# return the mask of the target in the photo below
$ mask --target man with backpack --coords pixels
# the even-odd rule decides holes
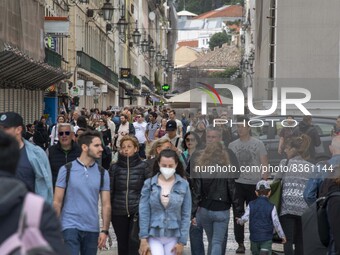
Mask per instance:
[[[0,255],[14,254],[13,251],[20,248],[21,254],[44,254],[48,255],[55,254],[68,254],[62,242],[59,223],[54,211],[42,198],[29,192],[23,182],[15,178],[17,166],[20,156],[20,152],[19,145],[15,139],[0,130],[0,231]],[[26,224],[22,224],[25,219]],[[19,226],[25,226],[22,228]]]
[[[101,158],[103,150],[101,136],[98,131],[87,131],[79,136],[78,143],[82,151],[80,157],[62,167],[59,172],[57,180],[53,205],[57,213],[61,220],[63,237],[66,245],[72,255],[96,255],[97,250],[105,247],[111,217],[110,190],[110,184],[109,175],[107,171],[99,166],[95,161]],[[99,195],[101,196],[103,225],[101,232],[99,225],[98,205]]]

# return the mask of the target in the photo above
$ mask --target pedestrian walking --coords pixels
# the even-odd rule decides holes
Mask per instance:
[[[58,124],[60,123],[64,123],[66,122],[65,119],[64,115],[59,115],[57,118],[57,123],[54,125],[53,126],[51,130],[50,139],[50,143],[49,145],[51,146],[55,144],[57,144],[58,140],[59,140],[58,131]]]
[[[308,179],[312,177],[312,171],[308,171],[307,169],[313,169],[314,165],[305,160],[309,157],[309,150],[310,140],[309,136],[302,134],[301,136],[288,139],[285,146],[285,152],[287,156],[287,159],[283,159],[280,163],[281,166],[284,166],[291,171],[281,171],[276,174],[274,180],[281,180],[282,185],[281,200],[281,206],[280,218],[284,231],[286,235],[287,241],[284,245],[284,251],[285,255],[304,254],[303,249],[303,237],[301,216],[308,207],[307,203],[304,200],[303,195]],[[295,248],[293,251],[293,244],[295,244]],[[295,168],[298,171],[294,171]]]
[[[237,218],[237,223],[242,225],[249,220],[249,226],[251,246],[251,251],[253,255],[259,255],[265,251],[267,255],[272,255],[272,248],[273,228],[277,232],[282,241],[283,244],[286,243],[286,238],[281,226],[276,208],[268,199],[271,193],[271,189],[269,184],[266,180],[262,180],[257,183],[256,187],[256,191],[257,199],[250,202],[247,207],[245,213],[241,218]]]
[[[230,214],[230,209],[233,204],[240,210],[236,196],[235,179],[227,173],[222,175],[220,174],[202,173],[195,176],[191,181],[193,184],[193,216],[192,224],[196,226],[198,221],[203,227],[207,235],[209,244],[208,249],[208,255],[222,255],[226,243],[224,243],[225,236],[228,231],[229,218]],[[201,168],[219,165],[225,167],[231,165],[228,152],[223,148],[223,144],[220,142],[214,142],[207,144],[206,148],[201,152],[195,165]]]
[[[60,169],[57,180],[53,204],[56,212],[60,219],[62,226],[63,239],[71,255],[97,255],[97,248],[101,249],[105,247],[109,229],[111,212],[110,193],[110,181],[108,172],[97,165],[96,160],[100,159],[103,151],[101,137],[99,131],[86,131],[78,138],[78,143],[82,151],[80,157],[64,166]],[[99,195],[101,201],[103,226],[100,232],[98,208]]]
[[[149,249],[152,254],[163,255],[182,255],[183,249],[186,244],[189,232],[191,212],[191,196],[188,182],[185,179],[185,173],[178,156],[176,152],[170,149],[166,149],[161,152],[154,166],[153,177],[146,180],[142,189],[139,207],[140,231],[139,236],[141,240],[139,251],[139,255],[146,255]]]
[[[3,129],[5,133],[15,138],[19,144],[20,150],[20,156],[16,172],[15,173],[17,178],[24,182],[27,186],[29,191],[41,196],[51,205],[53,201],[53,191],[51,169],[46,153],[40,147],[33,144],[22,138],[23,129],[24,127],[23,119],[17,112],[5,112],[0,115],[0,129]]]
[[[0,220],[0,254],[11,246],[16,245],[28,245],[22,240],[14,243],[13,238],[15,234],[26,237],[30,233],[30,247],[25,247],[28,252],[30,248],[43,248],[44,254],[60,254],[67,255],[68,253],[62,241],[59,222],[52,207],[39,196],[33,194],[28,191],[26,185],[15,177],[16,176],[17,166],[21,156],[19,144],[13,137],[0,130]],[[24,216],[26,216],[25,221],[27,228],[20,229],[20,224],[23,224]],[[41,236],[40,240],[32,239],[32,233],[34,237]]]
[[[144,180],[148,178],[147,168],[148,164],[140,159],[138,152],[138,148],[139,144],[137,140],[134,136],[126,135],[120,141],[120,150],[118,156],[118,161],[110,167],[111,187],[112,224],[117,238],[119,255],[134,255],[138,254],[138,249],[139,245],[137,233],[132,233],[132,228],[134,224],[134,220],[137,220],[138,208],[141,191],[144,183]]]
[[[241,172],[240,177],[236,181],[236,191],[237,197],[243,209],[240,215],[234,215],[234,217],[241,217],[244,212],[244,203],[249,204],[249,202],[256,199],[255,191],[257,182],[261,180],[261,178],[267,179],[268,175],[267,168],[268,170],[268,163],[267,152],[263,142],[251,136],[250,129],[248,123],[249,119],[247,118],[241,117],[236,120],[238,121],[237,130],[239,138],[229,144],[229,148],[234,152],[237,157],[240,167],[246,169],[250,167],[258,166],[260,171],[246,171]],[[235,238],[239,246],[236,251],[237,254],[245,254],[244,237],[244,227],[236,223],[236,218],[234,220],[234,232]]]
[[[74,142],[74,133],[73,126],[68,123],[58,123],[58,142],[46,150],[47,155],[50,163],[52,174],[53,190],[55,186],[60,168],[67,163],[75,160],[79,157],[81,153],[81,149],[78,144]]]
[[[155,139],[158,139],[163,137],[166,133],[166,128],[167,120],[166,118],[162,118],[161,121],[161,126],[156,130],[155,135]]]

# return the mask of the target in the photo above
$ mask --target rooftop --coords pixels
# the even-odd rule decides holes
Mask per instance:
[[[197,16],[193,19],[206,19],[210,18],[229,17],[242,17],[243,15],[243,7],[240,5],[227,5],[220,8],[204,13]]]
[[[213,51],[208,51],[208,52],[189,64],[191,68],[192,67],[211,68],[223,67],[223,68],[239,66],[241,61],[241,49],[233,45],[231,46],[230,46],[226,44],[220,48],[216,49]]]
[[[198,15],[185,10],[183,10],[179,12],[178,11],[177,16],[189,16],[194,17],[198,16]]]

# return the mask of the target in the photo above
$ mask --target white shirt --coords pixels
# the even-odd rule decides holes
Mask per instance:
[[[146,140],[145,133],[147,125],[147,123],[146,122],[138,123],[140,122],[135,122],[133,123],[135,130],[135,135],[140,144],[146,143],[145,142]]]

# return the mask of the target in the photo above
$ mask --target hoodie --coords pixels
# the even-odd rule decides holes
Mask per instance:
[[[24,200],[25,197],[28,191],[24,183],[16,179],[8,173],[1,171],[0,172],[0,244],[2,243],[17,231],[20,216]],[[45,202],[43,209],[40,225],[40,230],[42,235],[52,248],[56,254],[68,254],[62,242],[62,238],[60,230],[59,221],[56,216],[53,209]]]

